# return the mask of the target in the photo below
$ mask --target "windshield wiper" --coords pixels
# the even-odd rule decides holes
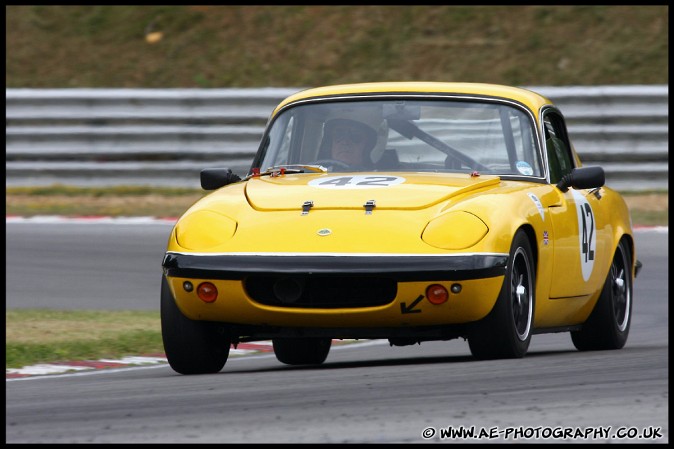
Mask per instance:
[[[256,173],[254,169],[252,174],[243,179],[247,180],[252,177],[257,176],[269,176],[274,177],[286,174],[293,174],[310,172],[315,173],[327,173],[328,169],[320,165],[301,165],[296,164],[292,165],[280,165],[269,167],[263,172]]]

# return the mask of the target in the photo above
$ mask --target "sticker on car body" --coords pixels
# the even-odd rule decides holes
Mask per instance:
[[[580,259],[583,278],[586,282],[589,280],[593,269],[596,247],[596,229],[595,216],[591,206],[585,197],[579,192],[572,190],[572,192],[576,206],[576,210],[578,222],[580,253]]]
[[[532,193],[527,193],[530,198],[534,203],[537,208],[542,220],[545,220],[544,213],[544,209],[541,202],[540,201],[536,195]]]
[[[533,169],[530,164],[524,161],[517,161],[516,163],[516,167],[519,172],[524,175],[529,176],[533,175]]]
[[[392,176],[366,175],[352,175],[350,176],[334,176],[323,178],[314,179],[308,183],[309,186],[326,189],[360,189],[383,188],[392,186],[404,183],[406,179],[402,177]]]

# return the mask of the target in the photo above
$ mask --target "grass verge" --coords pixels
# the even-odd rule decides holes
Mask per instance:
[[[70,311],[39,309],[14,309],[6,311],[6,368],[19,368],[32,364],[76,360],[95,360],[103,358],[118,358],[129,355],[163,353],[159,311]]]
[[[6,214],[30,217],[38,215],[89,216],[135,216],[178,217],[196,201],[207,193],[199,189],[122,186],[102,188],[95,188],[54,185],[43,187],[7,187],[6,192]]]

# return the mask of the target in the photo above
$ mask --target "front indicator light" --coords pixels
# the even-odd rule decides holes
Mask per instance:
[[[429,286],[426,290],[426,297],[428,301],[435,305],[439,305],[444,303],[448,300],[449,294],[447,290],[444,286],[438,284],[434,284]]]
[[[203,301],[207,303],[212,303],[217,299],[218,293],[217,288],[211,282],[205,282],[200,284],[197,288],[197,296]]]

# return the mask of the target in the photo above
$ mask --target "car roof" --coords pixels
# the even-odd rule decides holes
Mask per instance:
[[[413,93],[424,94],[448,94],[493,97],[516,101],[523,104],[536,114],[542,105],[553,104],[550,100],[539,94],[523,88],[495,84],[479,83],[430,82],[375,82],[371,83],[346,84],[327,86],[307,89],[294,94],[283,100],[273,111],[272,116],[285,106],[298,101],[335,96],[346,96],[351,95],[358,96],[369,93],[378,94]]]

